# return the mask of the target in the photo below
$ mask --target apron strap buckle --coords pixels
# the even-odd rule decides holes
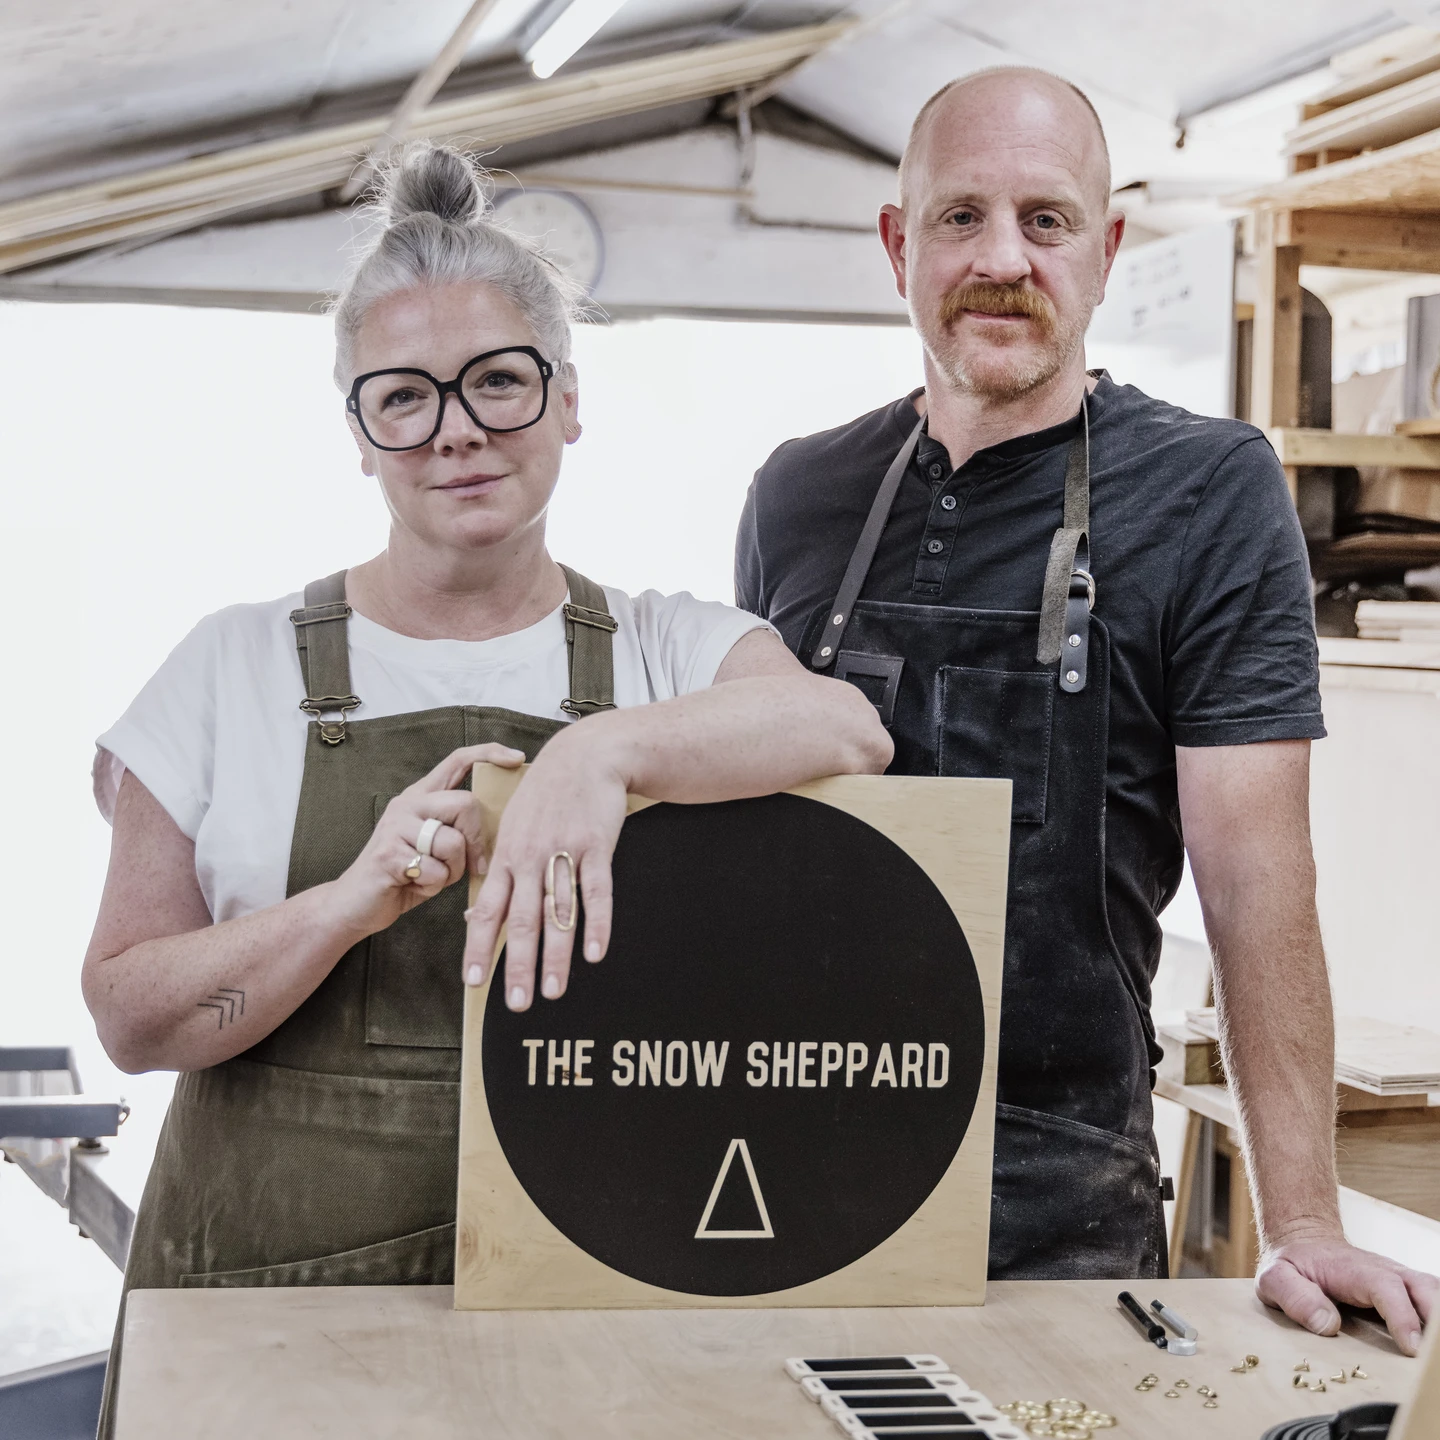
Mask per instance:
[[[567,625],[582,624],[613,634],[618,630],[618,621],[607,612],[597,610],[568,601],[563,608]]]
[[[1089,618],[1095,599],[1095,583],[1088,571],[1078,564],[1071,575],[1063,618],[1061,651],[1059,659],[1059,686],[1066,693],[1077,693],[1085,688],[1087,677],[1090,627]]]
[[[560,710],[578,719],[594,714],[615,709],[615,703],[598,700],[566,698],[560,702]]]
[[[317,721],[322,742],[332,746],[342,743],[346,737],[346,715],[361,704],[359,697],[351,694],[343,696],[307,697],[299,703],[299,708]],[[325,719],[338,713],[338,718]]]

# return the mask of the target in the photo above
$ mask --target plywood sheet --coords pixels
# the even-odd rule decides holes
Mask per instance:
[[[1335,1018],[1335,1078],[1371,1094],[1414,1094],[1440,1090],[1440,1035],[1425,1029],[1362,1016],[1337,1014]],[[1187,1011],[1186,1020],[1192,1028],[1211,1038],[1218,1039],[1218,1022],[1214,1008]]]
[[[844,776],[731,808],[633,805],[616,857],[616,941],[604,963],[576,972],[566,996],[515,1021],[486,985],[466,997],[455,1304],[463,1308],[979,1303],[984,1297],[1010,805],[1009,781]],[[972,956],[976,1001],[973,1047],[877,1029],[876,1015],[900,1004],[918,1015],[951,1015],[950,970],[960,952],[908,917],[923,913]],[[674,990],[658,980],[655,1018],[637,997],[633,1025],[611,1000],[652,962],[657,925],[670,927]],[[967,1128],[940,1144],[930,1132],[949,1123],[950,1079],[973,1061],[976,1088]],[[708,978],[720,972],[735,994],[773,983],[773,1012],[758,1020]],[[847,960],[846,926],[859,932],[907,893],[888,930]],[[488,769],[475,782],[494,819],[516,774]],[[673,869],[695,826],[706,827],[718,850]],[[865,1228],[872,1208],[894,1204],[909,1217],[873,1236]],[[781,969],[814,982],[795,992],[769,973]],[[633,1184],[615,1176],[616,1156],[632,1156]],[[553,1133],[566,1138],[558,1157],[536,1141]],[[853,1148],[856,1135],[872,1137],[875,1160]],[[718,934],[729,948],[696,966]],[[891,1049],[900,1080],[885,1075],[881,1055]],[[868,975],[884,985],[853,998]],[[852,1079],[848,1067],[864,1051],[866,1063]],[[583,1038],[585,1070],[573,1073]],[[894,1102],[889,1121],[873,1107]]]
[[[1426,601],[1391,601],[1361,600],[1356,607],[1355,620],[1362,639],[1382,641],[1400,641],[1410,632],[1424,637],[1421,642],[1440,644],[1440,602]],[[1426,486],[1433,489],[1437,491],[1437,505],[1440,505],[1440,486]],[[1435,517],[1440,520],[1440,508]]]

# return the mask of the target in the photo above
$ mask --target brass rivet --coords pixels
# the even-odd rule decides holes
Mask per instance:
[[[1303,1359],[1293,1367],[1295,1372],[1300,1373],[1308,1373],[1311,1367],[1309,1366],[1308,1359]]]
[[[1181,1398],[1179,1391],[1173,1389],[1165,1392],[1165,1398]]]
[[[1350,1372],[1351,1378],[1364,1379],[1369,1378],[1367,1373],[1357,1364]]]

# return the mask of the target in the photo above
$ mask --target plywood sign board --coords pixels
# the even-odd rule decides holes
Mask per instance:
[[[986,1269],[1010,806],[1008,780],[843,776],[764,798],[695,807],[633,800],[614,857],[614,929],[609,954],[596,966],[576,958],[566,995],[515,1015],[504,1006],[503,977],[466,995],[455,1298],[459,1309],[982,1304]],[[474,777],[477,797],[493,827],[519,775],[483,765]]]

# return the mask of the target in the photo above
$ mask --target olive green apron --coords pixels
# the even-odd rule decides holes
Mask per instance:
[[[137,1218],[123,1288],[450,1283],[453,1277],[463,990],[460,974],[467,886],[456,883],[346,952],[310,997],[274,1031],[238,1058],[179,1076]],[[306,587],[304,608],[292,612],[310,722],[287,883],[287,897],[338,877],[359,856],[387,802],[461,747],[494,741],[523,751],[529,761],[565,723],[504,709],[461,705],[355,722],[346,718],[361,702],[350,687],[344,571]],[[560,707],[576,719],[614,707],[612,636],[617,627],[600,586],[565,568],[571,598],[564,608],[571,694]],[[117,1328],[99,1433],[109,1435],[121,1332]]]

